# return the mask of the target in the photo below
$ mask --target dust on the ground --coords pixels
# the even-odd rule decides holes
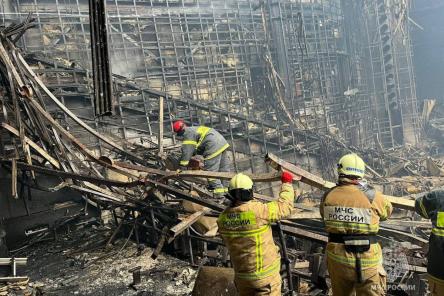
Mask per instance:
[[[95,227],[81,230],[59,237],[57,241],[49,241],[32,247],[20,256],[25,256],[29,257],[27,267],[22,271],[33,282],[40,286],[44,295],[108,295],[190,295],[195,281],[196,271],[186,262],[170,256],[161,254],[156,260],[151,259],[152,248],[141,248],[132,241],[122,238],[118,240],[107,249],[103,248],[110,233],[107,229]],[[130,270],[137,266],[141,267],[142,276],[140,284],[132,288],[133,276]]]

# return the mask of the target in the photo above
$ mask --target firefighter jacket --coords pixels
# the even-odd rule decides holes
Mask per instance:
[[[182,155],[180,161],[180,166],[187,166],[191,158],[194,154],[203,155],[204,159],[207,160],[211,159],[219,155],[229,147],[229,145],[223,136],[218,132],[215,129],[204,126],[200,126],[198,127],[186,127],[185,131],[183,136],[184,138],[182,145]]]
[[[225,244],[229,251],[235,272],[235,278],[239,280],[249,280],[253,281],[260,280],[279,274],[280,268],[280,255],[278,247],[274,243],[271,227],[271,223],[275,222],[289,215],[293,209],[294,197],[294,190],[292,184],[284,183],[282,186],[279,199],[275,201],[267,203],[263,203],[253,200],[228,208],[219,216],[218,221],[219,232],[223,239]]]
[[[341,184],[327,192],[324,196],[320,206],[320,213],[323,219],[327,232],[333,234],[356,235],[372,235],[377,234],[379,227],[379,222],[389,218],[393,209],[391,203],[381,193],[376,191],[371,187],[363,183],[358,185],[352,184]],[[356,262],[355,254],[346,251],[344,245],[340,243],[328,243],[327,248],[327,256],[331,259],[339,263],[354,267]],[[376,243],[371,245],[370,250],[361,255],[361,263],[363,269],[377,266],[382,264],[382,250],[380,245]]]
[[[429,242],[428,265],[428,272],[432,279],[444,284],[444,270],[443,266],[444,250],[444,191],[433,191],[417,199],[415,203],[415,211],[423,217],[431,220],[433,227]]]

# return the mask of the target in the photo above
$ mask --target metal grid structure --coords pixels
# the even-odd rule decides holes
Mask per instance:
[[[391,122],[387,106],[373,109],[385,97],[384,78],[388,75],[375,66],[382,57],[373,53],[381,47],[378,25],[367,1],[307,0],[266,1],[244,0],[239,1],[185,0],[107,1],[108,27],[112,68],[115,78],[115,116],[95,119],[91,99],[91,51],[90,46],[88,0],[0,0],[3,20],[24,19],[30,11],[40,24],[26,34],[22,45],[27,53],[36,53],[35,63],[46,82],[69,108],[103,132],[114,135],[116,140],[154,144],[159,130],[159,97],[166,98],[164,119],[165,136],[175,140],[170,128],[173,118],[184,118],[192,124],[208,124],[220,130],[231,143],[234,170],[261,170],[263,154],[268,151],[278,153],[289,161],[296,161],[309,170],[330,166],[335,161],[330,142],[322,137],[323,133],[355,146],[371,145],[376,133],[386,147],[398,145],[398,141],[389,141],[396,132],[397,123]],[[397,64],[395,84],[399,89],[398,101],[402,101],[403,131],[411,130],[416,135],[416,101],[409,46],[393,41]],[[279,105],[270,77],[274,66],[286,88],[283,104]],[[296,129],[282,114],[283,106],[300,126]],[[100,150],[101,143],[83,136],[85,143]],[[62,122],[76,132],[70,120],[61,115]],[[264,57],[269,53],[273,66],[268,67]],[[410,119],[414,124],[410,126],[406,122]],[[362,21],[363,14],[366,20],[365,27]],[[370,54],[362,51],[368,47]]]
[[[282,27],[283,34],[274,34],[278,39],[280,35],[283,40],[277,40],[276,44],[284,48],[285,55],[276,51],[276,59],[288,87],[287,96],[288,104],[293,114],[299,118],[305,128],[325,133],[335,133],[340,130],[340,137],[356,146],[368,144],[373,135],[367,132],[372,130],[370,115],[367,111],[369,107],[368,91],[363,78],[363,66],[359,56],[354,52],[350,52],[354,49],[350,43],[355,41],[357,36],[353,36],[353,27],[347,27],[346,20],[354,15],[343,16],[346,7],[342,8],[340,0],[324,1],[271,1],[271,18],[278,18]],[[345,6],[354,4],[346,2]],[[349,39],[349,33],[354,37]]]
[[[368,43],[368,54],[370,62],[371,79],[370,84],[373,88],[373,99],[376,128],[375,132],[379,137],[380,143],[387,148],[407,143],[416,144],[419,136],[420,126],[417,110],[416,92],[412,61],[412,53],[409,29],[406,19],[408,15],[408,2],[399,0],[389,3],[384,0],[364,1],[361,8],[362,16],[365,21]]]

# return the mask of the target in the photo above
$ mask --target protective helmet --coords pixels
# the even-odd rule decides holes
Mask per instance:
[[[338,168],[338,175],[354,176],[359,178],[363,178],[365,174],[365,162],[356,154],[352,153],[344,156],[340,159],[337,166]]]
[[[175,133],[179,133],[183,132],[186,126],[183,120],[178,120],[176,121],[175,121],[173,125],[173,129]]]
[[[232,199],[236,200],[245,201],[251,200],[253,197],[253,182],[250,177],[242,173],[240,173],[236,175],[230,180],[229,189],[229,195],[230,195]]]

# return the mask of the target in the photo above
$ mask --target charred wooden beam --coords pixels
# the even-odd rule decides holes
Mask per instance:
[[[152,180],[146,179],[144,180],[147,185],[150,185],[155,187],[161,191],[163,190],[169,193],[174,195],[177,199],[178,198],[190,201],[211,209],[220,212],[222,212],[225,208],[224,206],[213,201],[212,200],[204,199],[200,197],[193,196],[190,194],[182,190],[174,188],[165,184]]]
[[[220,212],[224,210],[223,206],[213,201],[194,196],[184,191],[180,190],[168,185],[152,180],[147,179],[130,182],[113,181],[111,180],[95,177],[61,171],[38,166],[30,165],[21,162],[17,162],[17,167],[19,167],[23,170],[34,170],[44,174],[62,177],[62,178],[73,179],[81,181],[87,181],[92,183],[105,185],[117,187],[128,187],[142,185],[150,185],[162,191],[165,191],[176,196],[178,198],[191,201],[209,208]],[[10,163],[10,160],[3,160],[2,163]]]
[[[282,230],[286,233],[290,234],[290,235],[306,239],[308,239],[321,243],[326,244],[328,241],[328,236],[320,234],[310,231],[306,230],[296,227],[288,225],[282,225]]]
[[[112,147],[119,153],[127,157],[132,160],[142,164],[146,163],[142,158],[128,151],[119,145],[114,141],[102,135],[88,125],[77,116],[71,111],[51,93],[44,83],[40,79],[31,68],[20,53],[18,53],[17,57],[20,64],[23,69],[27,74],[30,77],[34,80],[34,84],[42,89],[45,94],[55,103],[60,110],[61,110],[77,124],[88,132],[108,145]]]
[[[116,181],[111,180],[93,176],[67,172],[52,169],[45,167],[35,165],[31,165],[21,162],[17,162],[17,167],[23,170],[28,171],[34,171],[38,172],[42,174],[55,176],[66,179],[72,179],[82,181],[87,181],[95,184],[111,186],[120,187],[132,187],[142,185],[143,181],[126,182]],[[0,163],[11,163],[11,160],[0,160]]]
[[[59,162],[32,140],[25,136],[24,141],[32,148],[36,151],[45,159],[55,167],[60,170],[60,166]],[[19,131],[5,122],[2,122],[1,125],[2,127],[14,135],[18,137],[20,137]]]
[[[198,211],[188,216],[184,219],[178,224],[169,229],[168,234],[168,243],[170,243],[180,234],[187,229],[198,220],[202,217],[204,216],[207,211],[205,210],[201,210],[203,211]]]
[[[156,247],[151,256],[152,259],[157,259],[163,247],[167,241],[168,235],[168,227],[164,226],[166,227],[163,227],[161,235]]]
[[[116,165],[124,168],[152,174],[164,176],[163,180],[178,178],[190,177],[209,178],[215,178],[220,179],[229,180],[237,174],[234,172],[218,172],[198,170],[191,170],[178,172],[170,171],[155,169],[148,167],[121,162],[115,162]],[[247,175],[255,182],[268,182],[277,181],[280,179],[281,173],[279,172],[273,172],[269,173],[258,173],[254,174],[248,173],[244,173]]]
[[[335,186],[335,183],[330,182],[325,180],[320,177],[308,172],[303,169],[292,164],[277,157],[276,155],[270,153],[266,155],[266,162],[272,167],[277,170],[281,168],[286,170],[294,174],[301,176],[301,181],[307,184],[322,190],[326,190],[331,188]]]
[[[290,172],[297,175],[301,176],[301,181],[307,184],[322,190],[327,191],[337,185],[336,184],[325,180],[315,175],[308,172],[303,169],[281,159],[275,155],[270,153],[266,155],[266,160],[273,168],[277,169],[281,168]],[[397,197],[385,195],[385,197],[389,199],[393,206],[399,208],[414,211],[414,200],[410,200],[406,198],[401,197]]]
[[[422,247],[426,247],[428,244],[428,240],[420,237],[411,233],[409,233],[405,231],[403,231],[392,229],[385,227],[380,227],[379,233],[377,233],[381,236],[386,236],[393,237],[400,241],[406,241],[411,243]]]

